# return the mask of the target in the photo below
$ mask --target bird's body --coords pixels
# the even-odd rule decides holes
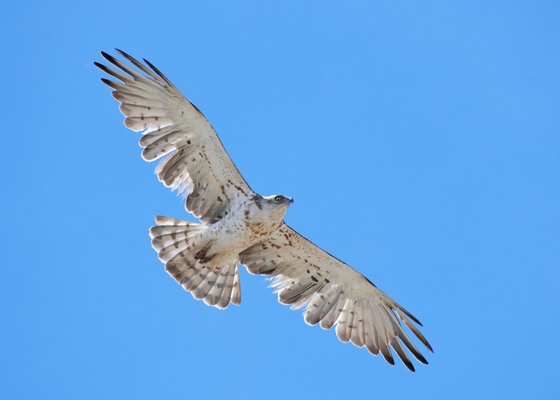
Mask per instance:
[[[414,370],[402,344],[422,363],[428,364],[403,330],[399,318],[431,352],[430,345],[408,318],[421,325],[418,320],[378,289],[364,276],[318,247],[290,228],[282,219],[293,200],[285,195],[262,196],[254,192],[245,181],[227,154],[214,130],[202,114],[158,70],[145,60],[152,70],[121,51],[123,56],[142,71],[144,75],[102,52],[107,60],[127,74],[96,64],[103,71],[119,79],[122,83],[102,79],[106,84],[114,89],[113,96],[121,103],[120,110],[126,116],[125,125],[135,131],[144,131],[139,143],[144,149],[142,155],[148,162],[163,157],[155,172],[166,187],[188,192],[185,207],[202,223],[194,223],[160,216],[156,217],[157,226],[151,228],[152,245],[169,274],[196,298],[209,305],[224,309],[231,303],[240,304],[241,298],[239,264],[245,265],[250,273],[270,276],[281,303],[297,308],[305,307],[304,320],[311,325],[320,324],[325,330],[335,326],[339,340],[367,348],[374,355],[381,353],[390,364],[394,363],[390,348],[394,349],[405,365]]]
[[[230,210],[221,220],[209,226],[200,237],[200,243],[205,243],[205,241],[211,244],[206,253],[207,257],[216,258],[215,262],[217,263],[225,257],[229,259],[232,256],[238,258],[241,252],[255,244],[270,237],[273,232],[280,227],[289,205],[289,202],[282,207],[270,207],[267,203],[261,196],[256,195],[251,198],[241,202]],[[192,243],[196,248],[196,240]]]
[[[166,263],[166,270],[172,276],[198,299],[202,299],[209,305],[226,308],[230,302],[240,305],[240,293],[238,267],[241,253],[255,244],[267,239],[281,226],[285,213],[293,200],[282,196],[271,196],[267,198],[256,194],[251,197],[233,204],[229,207],[220,220],[212,224],[194,224],[158,216],[156,220],[160,225],[151,228],[152,244],[159,253],[160,259]],[[235,279],[230,286],[219,286],[218,276],[230,274],[235,274]],[[205,280],[207,285],[201,285]],[[281,199],[277,202],[274,198]]]

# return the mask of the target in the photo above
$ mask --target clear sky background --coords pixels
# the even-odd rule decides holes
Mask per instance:
[[[90,2],[6,2],[0,15],[2,91],[2,265],[0,272],[0,397],[7,399],[269,399],[332,398],[497,399],[559,399],[560,208],[560,3],[553,1],[344,1],[115,1]],[[296,198],[285,219],[294,229],[357,269],[421,320],[435,354],[425,351],[430,366],[415,363],[417,373],[410,373],[397,359],[395,367],[361,349],[337,341],[335,332],[305,325],[300,313],[278,303],[264,279],[241,270],[242,304],[220,311],[195,300],[167,275],[150,244],[148,230],[156,214],[191,220],[179,199],[155,179],[152,165],[140,159],[139,135],[124,128],[122,116],[92,61],[101,61],[100,49],[115,55],[114,46],[151,61],[209,118],[238,168],[254,190],[262,194],[283,194]]]

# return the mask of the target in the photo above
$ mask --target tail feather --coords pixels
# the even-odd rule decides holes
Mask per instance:
[[[190,293],[198,300],[204,299],[209,293],[212,288],[216,283],[217,275],[214,270],[209,269],[205,277],[202,282],[198,285],[199,286]]]
[[[157,216],[155,221],[158,225],[151,228],[150,233],[152,240],[152,245],[157,252],[161,261],[165,263],[165,269],[169,274],[198,300],[202,300],[208,305],[224,309],[231,303],[239,305],[241,300],[239,276],[239,261],[236,257],[224,265],[215,265],[210,261],[202,262],[194,257],[200,246],[196,248],[191,247],[191,243],[208,228],[208,225],[194,223],[165,217]]]
[[[233,263],[234,271],[223,271],[222,273],[225,277],[225,287],[221,294],[218,304],[226,303],[226,305],[228,301],[238,306],[241,302],[241,297],[239,279],[239,263]]]

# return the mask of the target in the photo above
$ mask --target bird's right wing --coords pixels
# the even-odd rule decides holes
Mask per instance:
[[[418,320],[379,289],[365,277],[349,266],[326,252],[284,224],[268,239],[258,243],[240,253],[240,263],[245,265],[251,274],[271,275],[280,303],[291,304],[293,308],[306,308],[304,315],[305,322],[311,325],[319,323],[322,328],[329,329],[336,324],[336,334],[342,342],[350,341],[358,347],[366,347],[374,356],[380,352],[390,364],[394,364],[390,348],[392,347],[406,366],[413,372],[414,368],[401,343],[402,342],[419,362],[428,363],[412,342],[401,326],[399,319],[404,322],[407,326],[428,349],[433,350],[424,337],[407,317],[421,326]]]
[[[127,59],[145,74],[143,74],[105,53],[101,53],[105,59],[120,69],[123,73],[95,62],[98,68],[122,82],[120,83],[105,79],[101,80],[114,90],[111,95],[122,104],[119,108],[125,117],[125,126],[134,131],[144,131],[139,143],[143,148],[142,157],[149,162],[166,156],[155,169],[159,179],[164,185],[180,192],[189,189],[185,205],[186,209],[203,222],[212,224],[222,218],[229,203],[244,200],[254,194],[231,160],[213,128],[200,111],[184,97],[166,77],[148,61],[144,60],[152,70],[125,53],[117,50]]]

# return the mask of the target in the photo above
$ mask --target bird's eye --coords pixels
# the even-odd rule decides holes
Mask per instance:
[[[282,200],[281,196],[276,196],[275,199],[275,201],[280,202]]]

